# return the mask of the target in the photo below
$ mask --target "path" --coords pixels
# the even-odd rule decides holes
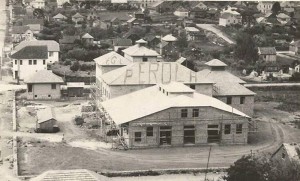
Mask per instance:
[[[235,44],[235,42],[231,40],[228,36],[229,35],[227,35],[220,30],[213,26],[216,26],[213,24],[196,24],[196,26],[202,29],[210,31],[214,33],[218,36],[223,39],[230,44]]]
[[[278,86],[283,87],[287,87],[296,86],[300,86],[300,83],[260,83],[258,84],[245,84],[245,87],[249,87],[247,88],[252,87],[280,87]]]

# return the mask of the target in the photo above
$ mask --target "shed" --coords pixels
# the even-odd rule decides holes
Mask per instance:
[[[67,89],[68,97],[83,97],[84,90],[84,86],[85,86],[84,82],[68,82],[67,85]]]
[[[57,122],[53,111],[52,108],[48,107],[49,108],[42,109],[37,111],[37,123],[36,128],[40,130],[42,132],[50,132],[48,133],[54,132],[54,127],[56,126]]]

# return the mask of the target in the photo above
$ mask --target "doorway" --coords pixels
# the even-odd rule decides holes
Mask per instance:
[[[160,129],[160,145],[171,145],[172,132],[171,128],[173,127],[169,126],[161,126]]]
[[[193,125],[186,125],[188,126],[184,126],[184,144],[195,144],[195,126]]]
[[[215,143],[220,141],[220,134],[219,125],[208,125],[207,130],[208,138],[207,142],[210,143]]]

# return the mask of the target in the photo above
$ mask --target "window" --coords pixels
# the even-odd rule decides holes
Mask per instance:
[[[245,97],[243,96],[241,97],[240,98],[240,104],[244,104],[245,102]]]
[[[227,99],[226,103],[230,105],[231,103],[232,105],[232,97],[227,97]]]
[[[236,134],[241,134],[242,132],[242,124],[237,124],[236,127]]]
[[[134,137],[135,142],[141,142],[141,132],[135,132],[135,139]]]
[[[186,109],[181,109],[181,116],[182,118],[186,118],[188,114],[188,110]]]
[[[147,136],[151,136],[152,138],[153,134],[153,127],[147,127]]]
[[[32,92],[32,84],[28,84],[28,92]]]
[[[51,96],[52,95],[48,95],[49,99]]]
[[[20,61],[20,65],[22,65],[22,60],[18,60]]]
[[[193,117],[199,117],[199,109],[193,109]]]
[[[35,98],[37,98],[37,95],[35,95]]]
[[[282,159],[285,159],[286,156],[285,153],[282,153]]]
[[[37,60],[33,60],[33,64],[36,65],[37,64]]]
[[[194,90],[195,90],[195,85],[191,84],[193,85],[190,85],[190,88]]]
[[[32,60],[29,60],[29,65],[32,65]]]
[[[15,64],[17,65],[17,60],[15,60]]]
[[[147,62],[148,60],[148,58],[147,57],[143,57],[142,60],[143,62]]]
[[[54,53],[53,52],[49,52],[49,56],[52,57]]]
[[[54,89],[56,89],[56,84],[51,84],[51,88]]]
[[[231,125],[229,124],[225,124],[224,133],[225,134],[230,134],[231,132]]]
[[[46,63],[46,60],[43,60],[43,65],[47,64]]]

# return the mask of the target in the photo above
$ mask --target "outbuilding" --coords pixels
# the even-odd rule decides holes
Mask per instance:
[[[84,86],[85,86],[84,82],[68,82],[67,85],[67,89],[68,97],[83,97],[84,91]]]
[[[36,127],[38,132],[44,132],[51,133],[57,131],[54,129],[58,128],[57,125],[57,121],[56,119],[53,111],[52,108],[48,107],[49,108],[42,109],[37,111],[37,123]]]

